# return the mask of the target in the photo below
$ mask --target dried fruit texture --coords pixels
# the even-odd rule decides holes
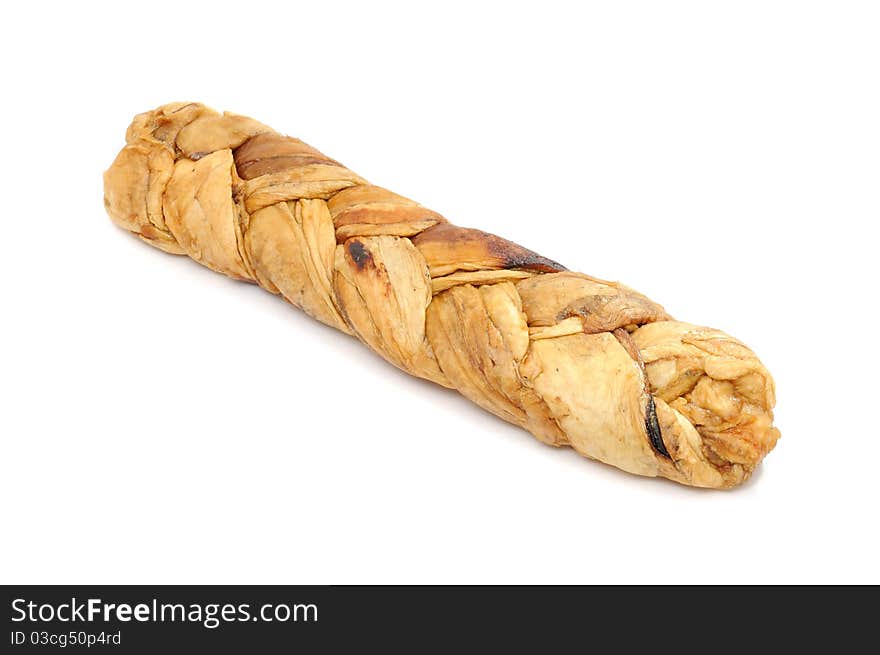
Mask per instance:
[[[581,454],[639,475],[663,477],[696,487],[727,488],[744,482],[780,437],[772,422],[775,389],[769,373],[748,347],[722,332],[673,320],[660,305],[626,286],[566,270],[562,265],[494,235],[453,225],[436,212],[365,180],[314,148],[243,116],[217,112],[197,103],[173,103],[137,116],[126,133],[126,144],[104,177],[105,205],[113,221],[146,242],[169,253],[186,254],[207,267],[237,279],[251,281],[282,297],[326,324],[353,335],[403,371],[455,389],[480,406],[553,446],[569,446]]]

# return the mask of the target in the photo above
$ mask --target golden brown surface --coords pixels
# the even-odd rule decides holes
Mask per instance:
[[[585,456],[640,475],[661,476],[693,486],[725,488],[744,482],[780,436],[772,425],[773,379],[751,350],[723,332],[672,320],[659,304],[622,285],[571,272],[555,262],[497,236],[452,225],[434,211],[368,182],[305,143],[279,134],[250,118],[216,112],[197,103],[173,103],[136,116],[126,135],[126,145],[105,175],[105,206],[113,221],[159,249],[189,257],[233,278],[255,282],[330,326],[355,336],[400,369],[458,391],[478,405],[554,446],[570,446]]]

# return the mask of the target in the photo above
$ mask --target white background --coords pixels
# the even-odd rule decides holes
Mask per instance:
[[[2,134],[2,395],[0,469],[0,581],[7,583],[301,583],[880,582],[877,526],[880,390],[877,355],[877,222],[880,217],[880,25],[876,4],[847,2],[452,3],[362,6],[331,3],[151,2],[105,5],[13,3],[4,14]],[[247,115],[306,140],[368,178],[441,212],[457,223],[498,233],[576,269],[627,283],[660,301],[678,318],[723,328],[753,346],[776,377],[782,440],[750,483],[733,492],[706,492],[633,476],[545,446],[448,391],[405,376],[352,339],[321,326],[269,294],[150,248],[113,226],[103,212],[101,173],[113,161],[132,115],[172,100],[195,100]]]

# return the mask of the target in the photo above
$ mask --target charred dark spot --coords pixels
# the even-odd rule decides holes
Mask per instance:
[[[361,271],[372,262],[372,255],[364,246],[360,241],[354,240],[348,243],[347,247],[349,255],[359,271]]]
[[[645,423],[648,436],[652,446],[659,454],[671,459],[670,455],[666,448],[662,438],[662,434],[657,417],[655,403],[652,395],[648,395],[648,400]]]

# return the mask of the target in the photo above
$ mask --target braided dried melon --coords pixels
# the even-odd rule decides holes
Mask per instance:
[[[166,253],[185,254],[221,274],[256,283],[328,325],[353,335],[403,371],[453,389],[498,416],[527,430],[546,444],[571,447],[581,454],[636,474],[662,477],[693,486],[725,488],[744,482],[780,436],[772,424],[773,379],[751,350],[725,333],[672,320],[660,305],[622,285],[571,272],[555,262],[497,236],[456,226],[415,202],[372,184],[305,143],[279,134],[252,119],[228,113],[220,114],[197,103],[174,103],[137,116],[127,131],[126,144],[105,175],[105,205],[114,222]]]

